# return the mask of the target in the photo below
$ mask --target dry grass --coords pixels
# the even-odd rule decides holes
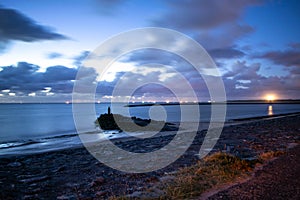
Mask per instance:
[[[271,152],[267,152],[260,154],[259,159],[263,161],[271,160],[272,159],[281,155],[285,154],[285,152],[283,151],[269,151]]]
[[[214,187],[225,184],[234,182],[239,178],[245,178],[250,175],[253,170],[258,163],[262,163],[284,154],[284,152],[280,151],[272,151],[270,152],[262,153],[257,160],[243,160],[235,156],[228,154],[219,152],[208,156],[196,164],[192,166],[180,169],[176,174],[174,181],[162,185],[161,188],[165,193],[166,195],[159,198],[160,200],[171,199],[191,199],[194,197],[198,197],[204,192]],[[124,200],[133,199],[126,197],[111,197],[110,200]]]
[[[237,177],[245,176],[252,171],[257,161],[247,161],[231,155],[223,153],[216,153],[212,155],[207,157],[202,161],[193,166],[181,169],[178,173],[175,180],[172,184],[167,185],[165,189],[166,193],[165,199],[188,199],[193,197],[198,196],[208,189],[209,189],[215,186],[234,181]]]

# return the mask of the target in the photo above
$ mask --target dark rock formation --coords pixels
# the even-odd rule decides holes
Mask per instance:
[[[175,131],[179,129],[173,125],[175,124],[168,123],[163,121],[157,121],[149,119],[143,119],[135,117],[128,117],[118,114],[112,114],[110,110],[110,107],[108,107],[108,113],[102,114],[98,117],[95,123],[101,127],[101,129],[106,130],[115,130],[132,132],[141,131]]]

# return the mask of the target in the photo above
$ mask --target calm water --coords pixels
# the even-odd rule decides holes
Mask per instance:
[[[81,143],[76,131],[73,119],[72,104],[0,104],[0,155],[25,152],[45,151],[60,148],[67,148],[76,145],[80,145]],[[267,104],[243,104],[241,105],[228,105],[226,120],[239,118],[296,112],[300,112],[300,104],[273,104],[271,107]],[[83,126],[81,128],[80,132],[102,132],[93,125],[97,114],[105,113],[109,104],[95,104],[96,115],[85,112],[85,104],[80,105],[83,109],[77,115],[81,116]],[[180,121],[180,107],[176,105],[165,106],[167,121],[172,122],[176,122]],[[149,118],[149,107],[130,107],[130,115],[145,118]],[[200,122],[208,122],[210,118],[210,105],[200,105]],[[111,112],[123,114],[124,104],[114,104]],[[192,112],[193,107],[185,104],[184,108]],[[194,121],[188,118],[186,121]]]

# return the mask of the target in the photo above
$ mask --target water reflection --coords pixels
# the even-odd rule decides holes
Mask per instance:
[[[273,109],[272,105],[269,105],[268,108],[268,115],[273,115]]]

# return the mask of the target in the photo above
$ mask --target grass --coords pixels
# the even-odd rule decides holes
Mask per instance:
[[[284,154],[286,152],[280,151],[269,151],[271,152],[267,152],[260,154],[259,159],[263,161],[271,160],[272,159],[279,156]]]
[[[176,173],[174,180],[170,183],[163,184],[160,189],[164,190],[165,196],[158,198],[162,200],[165,199],[191,199],[194,197],[198,197],[204,192],[214,187],[215,187],[236,181],[239,178],[244,178],[248,177],[255,168],[256,164],[260,164],[279,156],[285,153],[281,151],[272,151],[270,152],[263,153],[255,160],[243,160],[235,156],[229,154],[218,152],[206,157],[193,166],[182,168]],[[109,200],[120,200],[131,199],[124,197],[113,197]]]
[[[166,194],[165,199],[187,199],[201,195],[205,191],[213,187],[227,183],[232,182],[239,177],[243,177],[248,175],[253,169],[258,160],[252,161],[242,160],[239,158],[228,154],[222,153],[216,153],[209,156],[200,161],[195,165],[190,167],[182,168],[177,174],[174,182],[166,186],[165,190]]]

